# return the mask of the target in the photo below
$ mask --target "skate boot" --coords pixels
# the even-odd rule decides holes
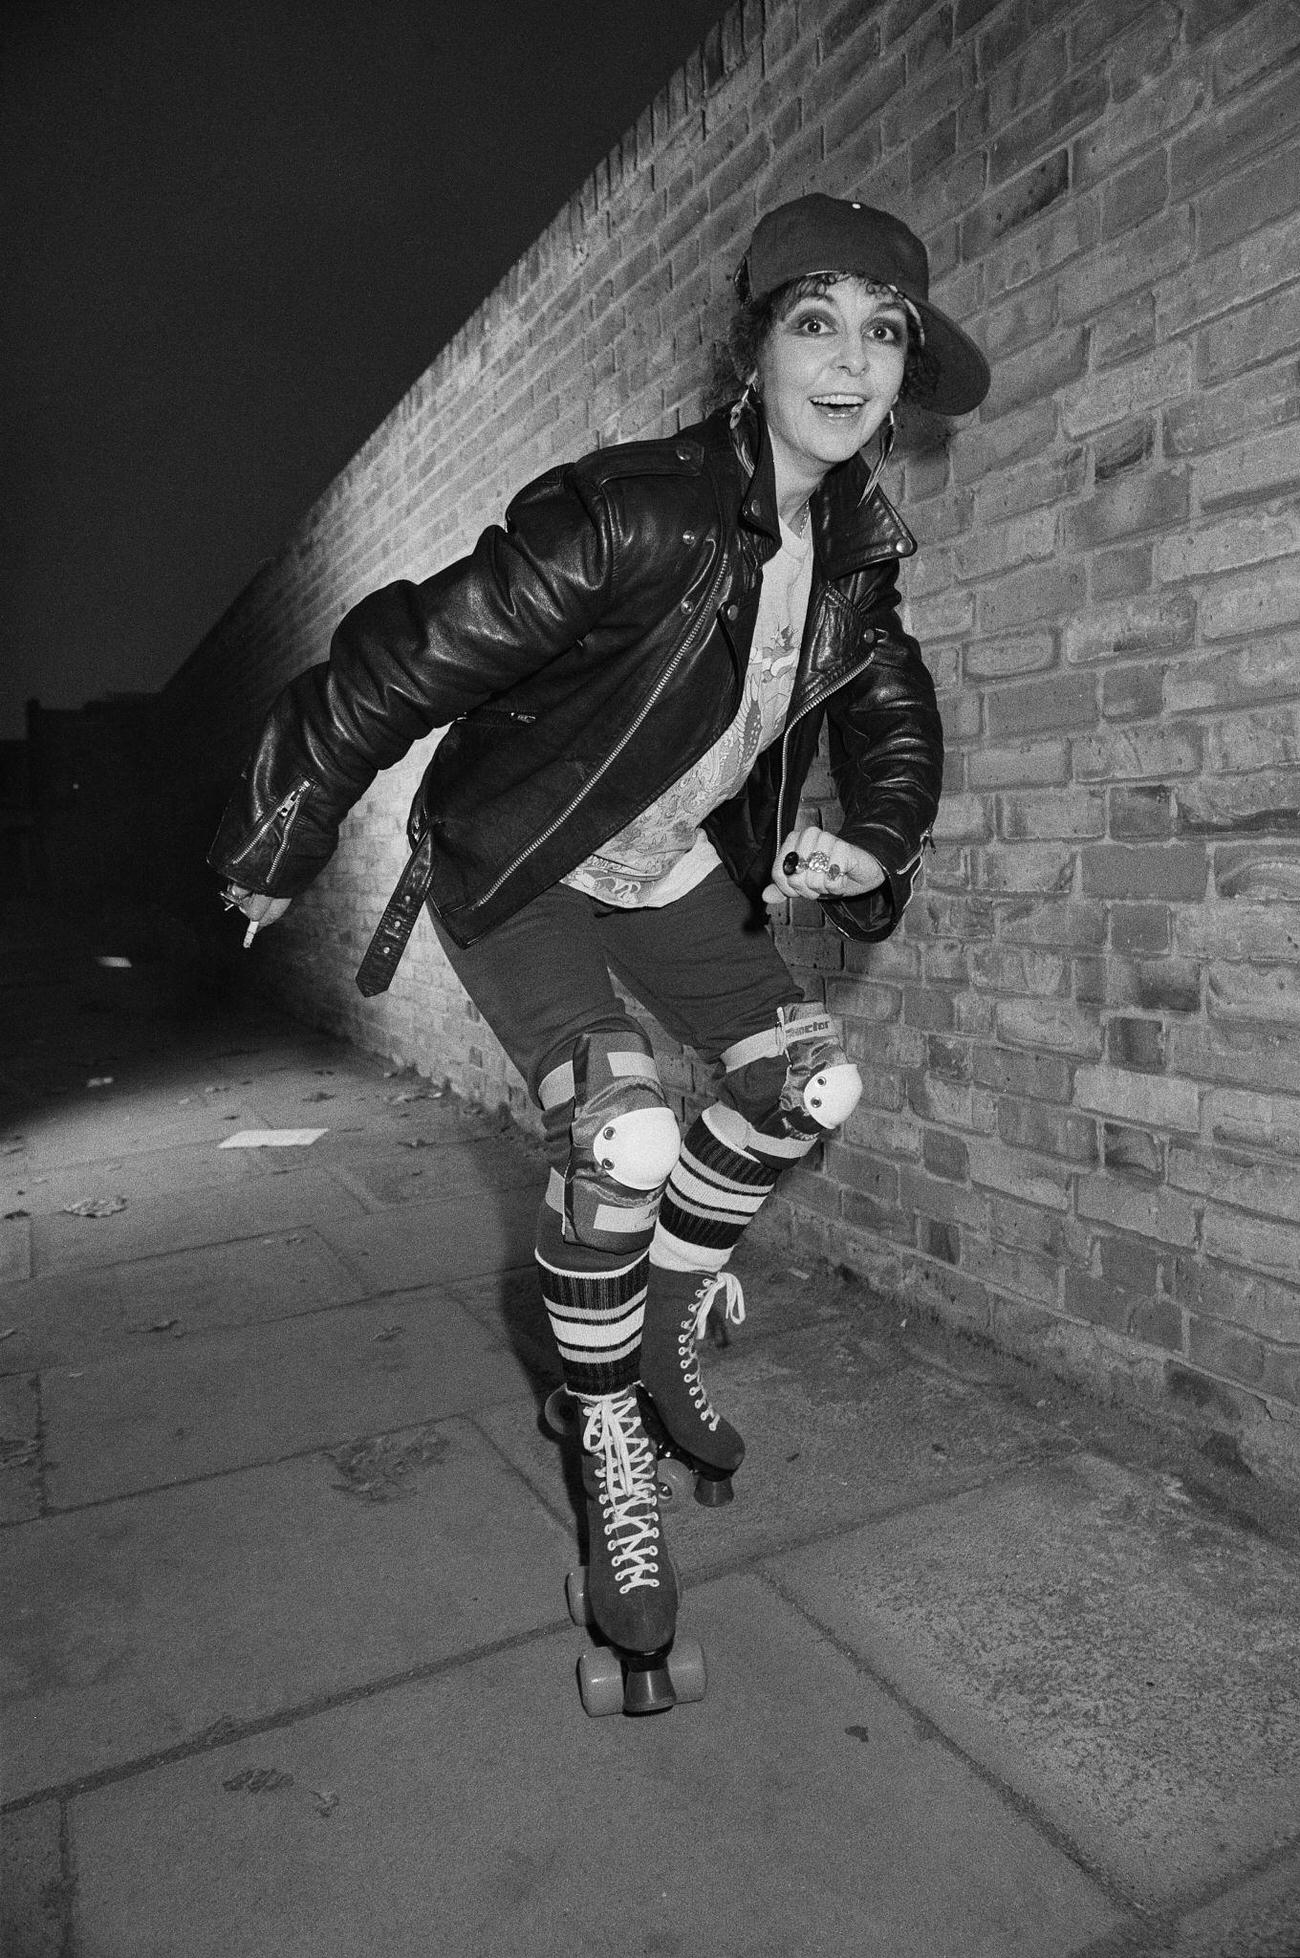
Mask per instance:
[[[694,1498],[704,1506],[719,1506],[733,1500],[731,1477],[743,1459],[746,1445],[738,1432],[712,1406],[700,1375],[699,1347],[714,1301],[722,1294],[726,1319],[736,1325],[744,1320],[744,1301],[740,1283],[730,1272],[682,1272],[652,1265],[642,1342],[641,1365],[643,1419],[660,1452],[661,1500],[666,1489],[679,1494],[689,1485],[689,1478],[675,1479],[670,1466],[676,1458],[694,1478]]]
[[[569,1602],[575,1620],[592,1623],[613,1648],[622,1664],[622,1707],[628,1714],[667,1711],[678,1699],[667,1663],[676,1627],[679,1585],[662,1534],[657,1503],[655,1450],[642,1425],[634,1388],[610,1395],[575,1397],[582,1418],[583,1482],[587,1497],[590,1542],[588,1569],[570,1581]]]

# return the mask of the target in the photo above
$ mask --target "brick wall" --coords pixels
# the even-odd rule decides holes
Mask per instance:
[[[813,185],[900,209],[928,240],[937,295],[989,348],[995,386],[980,415],[951,431],[915,421],[890,486],[923,544],[907,575],[910,614],[939,686],[951,753],[937,849],[903,930],[881,948],[851,947],[802,914],[782,934],[808,989],[840,1013],[869,1085],[847,1132],[772,1205],[777,1224],[917,1307],[1092,1380],[1186,1396],[1295,1451],[1300,1390],[1300,661],[1300,518],[1300,235],[1296,65],[1300,12],[1292,1],[884,0],[745,0],[726,19],[389,418],[171,684],[178,811],[214,811],[226,773],[275,688],[322,651],[343,609],[377,582],[426,574],[466,548],[522,480],[599,441],[670,430],[693,418],[733,266],[757,209]],[[403,855],[400,823],[420,762],[386,777],[350,821],[336,863],[258,955],[281,995],[374,1048],[403,1056],[493,1102],[521,1093],[423,932],[387,999],[362,1003],[350,975]],[[688,1102],[707,1088],[669,1051],[664,1072]]]

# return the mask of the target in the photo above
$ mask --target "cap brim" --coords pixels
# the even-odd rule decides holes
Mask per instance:
[[[955,322],[930,303],[912,300],[921,316],[926,334],[925,352],[931,359],[923,363],[921,380],[908,390],[908,399],[936,413],[953,416],[969,413],[980,405],[991,387],[991,372],[983,352]]]

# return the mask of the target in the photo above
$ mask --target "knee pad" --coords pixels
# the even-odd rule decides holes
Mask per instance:
[[[863,1090],[860,1076],[841,1046],[838,1024],[820,1008],[800,1004],[779,1009],[776,1027],[737,1043],[721,1056],[729,1079],[745,1070],[746,1083],[733,1085],[734,1100],[750,1129],[745,1148],[759,1159],[779,1167],[808,1153],[820,1137],[838,1128],[854,1110]],[[780,1078],[770,1064],[779,1057],[785,1060]]]
[[[568,1158],[563,1174],[554,1171],[548,1199],[560,1211],[565,1238],[595,1249],[635,1253],[647,1246],[653,1233],[660,1196],[681,1150],[677,1120],[666,1105],[649,1042],[636,1028],[581,1035],[575,1043],[571,1061],[547,1075],[539,1089],[544,1109],[572,1100]]]

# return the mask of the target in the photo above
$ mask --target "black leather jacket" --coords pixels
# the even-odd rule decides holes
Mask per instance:
[[[549,472],[523,490],[470,554],[422,583],[397,582],[362,599],[338,625],[327,662],[304,671],[281,694],[226,812],[208,859],[223,876],[253,890],[289,897],[302,891],[333,854],[340,821],[377,775],[435,728],[444,727],[411,811],[410,836],[420,856],[419,888],[454,941],[467,946],[571,870],[642,811],[721,736],[736,712],[756,614],[762,565],[780,545],[772,462],[760,419],[721,412],[674,438],[614,446]],[[824,825],[871,852],[887,871],[887,885],[858,899],[828,901],[823,909],[845,935],[872,940],[889,934],[905,907],[938,804],[944,747],[931,677],[897,617],[897,560],[916,549],[911,535],[857,458],[830,473],[813,499],[814,577],[802,650],[784,736],[761,755],[743,788],[704,824],[730,875],[760,903],[777,846],[793,826],[824,716],[842,820]]]

